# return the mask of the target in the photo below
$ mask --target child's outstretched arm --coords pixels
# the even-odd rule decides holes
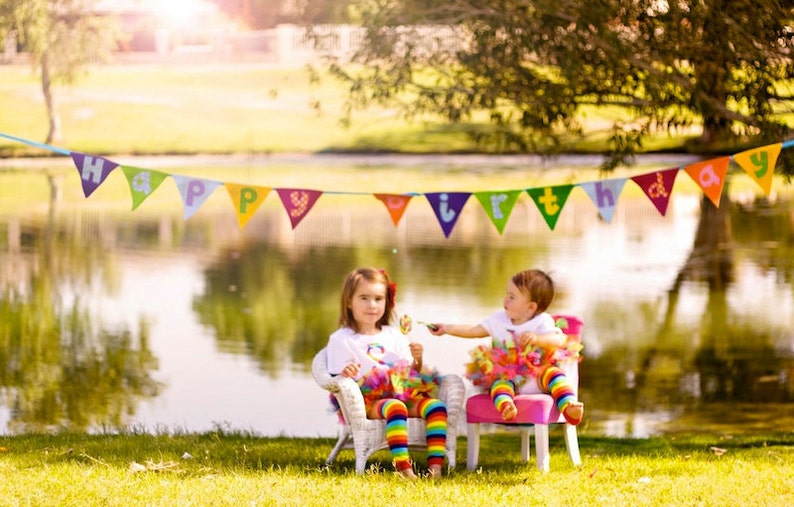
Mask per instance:
[[[518,345],[523,348],[540,346],[550,348],[561,347],[565,344],[566,337],[564,334],[560,333],[536,334],[529,331],[518,336],[516,340]]]
[[[488,332],[481,324],[473,325],[451,324],[435,323],[428,327],[430,333],[436,336],[440,336],[446,334],[462,338],[481,338],[489,336]]]

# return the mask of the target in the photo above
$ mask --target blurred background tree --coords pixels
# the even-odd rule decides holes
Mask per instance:
[[[40,73],[42,90],[48,117],[48,130],[46,144],[62,141],[61,120],[58,112],[56,88],[62,85],[71,85],[88,70],[89,65],[107,61],[122,35],[114,18],[95,14],[92,8],[93,2],[80,0],[0,0],[0,39],[9,41],[9,33],[15,34],[21,50],[31,53],[33,64]]]
[[[582,139],[589,127],[582,120],[595,109],[612,117],[606,136],[610,154],[605,170],[630,161],[653,134],[673,133],[687,137],[687,151],[709,154],[735,152],[743,147],[784,140],[792,135],[794,96],[794,3],[780,0],[716,0],[712,2],[652,0],[388,0],[355,0],[347,6],[348,19],[361,25],[365,32],[363,45],[350,62],[332,62],[331,71],[349,85],[349,112],[379,104],[396,108],[407,118],[436,117],[454,125],[484,119],[489,127],[470,130],[482,145],[505,151],[548,153],[570,151],[571,139]],[[326,0],[308,0],[304,19],[315,20]],[[791,163],[785,162],[785,171],[791,175]]]

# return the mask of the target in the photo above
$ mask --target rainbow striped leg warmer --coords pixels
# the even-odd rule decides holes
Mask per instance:
[[[513,403],[515,395],[515,388],[513,383],[508,380],[499,379],[492,384],[490,390],[490,396],[497,411],[501,414],[504,408],[507,403]]]
[[[417,407],[419,413],[426,423],[427,465],[430,466],[436,465],[443,466],[445,455],[445,450],[447,431],[447,409],[444,402],[435,398],[424,398],[419,403]]]
[[[408,434],[407,423],[408,413],[406,405],[401,401],[389,398],[376,401],[376,413],[380,414],[382,418],[386,420],[386,438],[395,466],[399,472],[411,468],[408,449]]]
[[[550,393],[556,404],[558,409],[570,424],[579,424],[580,420],[570,420],[566,414],[566,410],[570,403],[575,402],[577,399],[572,385],[565,374],[559,367],[554,366],[550,366],[545,369],[540,378],[540,386],[543,391]]]

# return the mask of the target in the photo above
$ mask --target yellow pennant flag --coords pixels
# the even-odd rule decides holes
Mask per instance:
[[[774,144],[749,150],[733,155],[733,160],[745,170],[759,185],[767,196],[769,195],[775,167],[778,157],[782,148],[782,143]]]
[[[247,223],[268,195],[271,189],[270,187],[264,187],[238,184],[226,182],[225,185],[234,205],[240,228],[244,228]]]

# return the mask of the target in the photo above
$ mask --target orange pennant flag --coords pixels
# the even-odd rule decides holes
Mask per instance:
[[[723,157],[699,162],[685,166],[685,170],[689,175],[701,188],[707,197],[711,200],[715,207],[719,207],[722,193],[728,168],[730,161],[730,157]]]
[[[244,228],[247,223],[268,195],[271,189],[270,187],[264,187],[238,184],[226,182],[225,185],[234,205],[240,228]]]
[[[383,202],[389,212],[395,226],[397,226],[403,215],[412,197],[411,195],[399,194],[374,194],[375,197]]]
[[[767,196],[769,195],[775,167],[778,157],[782,148],[782,143],[774,144],[749,150],[733,155],[733,159],[757,182]]]

